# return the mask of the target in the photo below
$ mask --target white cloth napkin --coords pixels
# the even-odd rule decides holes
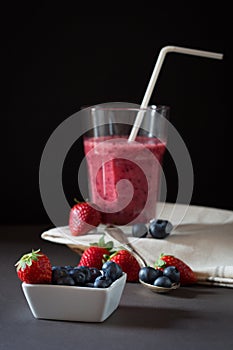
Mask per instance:
[[[139,239],[131,236],[131,226],[125,226],[121,227],[127,236],[130,242],[140,254],[144,257],[148,264],[152,266],[159,257],[161,253],[173,255],[183,260],[193,269],[197,276],[198,283],[208,285],[228,287],[233,287],[233,212],[219,209],[195,206],[187,206],[182,204],[160,203],[158,207],[158,217],[171,221],[174,226],[174,228],[170,235],[164,239],[144,238]],[[85,235],[76,237],[71,235],[70,231],[68,226],[54,228],[42,233],[42,238],[54,242],[68,245],[70,248],[82,251],[89,246],[90,243],[97,242],[102,235],[104,226],[100,225],[97,229]],[[120,246],[118,242],[113,239],[115,247]],[[106,241],[111,240],[106,236]]]

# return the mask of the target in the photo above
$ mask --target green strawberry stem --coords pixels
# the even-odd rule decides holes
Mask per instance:
[[[76,197],[73,199],[76,204],[77,204],[85,202],[89,202],[89,199],[87,198],[86,197],[85,201],[79,201]]]
[[[97,246],[102,248],[106,248],[106,249],[110,251],[108,252],[112,251],[112,250],[114,246],[114,245],[113,241],[111,241],[105,242],[104,235],[102,235],[97,243],[96,242],[94,243],[90,243],[90,246]]]
[[[164,268],[166,266],[166,262],[165,261],[161,259],[165,254],[163,253],[161,253],[158,259],[155,263],[155,265],[154,263],[155,268]]]
[[[78,204],[81,203],[75,196],[74,201],[77,205]]]
[[[21,269],[22,270],[23,270],[27,267],[25,266],[31,266],[33,261],[37,261],[39,259],[37,258],[43,255],[39,254],[40,250],[41,249],[39,249],[35,251],[34,252],[33,248],[31,253],[28,253],[22,256],[19,261],[14,265],[17,266],[17,271]]]

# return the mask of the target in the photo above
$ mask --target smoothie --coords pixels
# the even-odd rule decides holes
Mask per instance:
[[[134,142],[127,142],[128,136],[105,136],[101,137],[84,137],[84,148],[86,157],[89,176],[89,189],[92,202],[99,206],[102,212],[102,222],[106,224],[126,225],[138,222],[146,222],[155,217],[155,212],[160,182],[161,165],[166,145],[157,138],[151,138],[142,136],[138,136]]]

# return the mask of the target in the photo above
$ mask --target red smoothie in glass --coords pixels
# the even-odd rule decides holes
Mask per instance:
[[[146,222],[155,217],[155,212],[160,182],[161,165],[166,144],[158,139],[141,136],[138,136],[134,142],[127,142],[128,136],[104,136],[102,137],[84,137],[84,146],[89,176],[89,189],[92,202],[99,206],[103,213],[102,218],[102,222],[106,224],[126,225],[138,222]],[[131,189],[128,182],[121,182],[121,180],[128,180],[131,184]]]

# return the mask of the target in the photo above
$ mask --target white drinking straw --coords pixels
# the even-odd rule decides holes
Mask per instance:
[[[164,60],[167,53],[171,52],[205,57],[217,59],[223,59],[223,54],[218,53],[187,48],[174,46],[167,46],[162,48],[160,52],[156,63],[150,80],[146,91],[140,107],[141,110],[137,115],[129,137],[127,142],[134,141],[136,137],[142,121],[144,113],[143,109],[147,108],[150,99],[156,82],[162,66]]]

